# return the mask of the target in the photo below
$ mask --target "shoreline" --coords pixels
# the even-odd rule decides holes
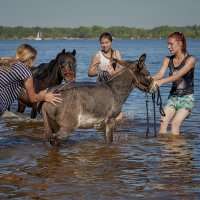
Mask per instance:
[[[62,38],[64,37],[58,38],[60,37],[56,38],[43,38],[40,40],[35,39],[35,38],[26,37],[24,38],[0,38],[0,40],[23,40],[38,41],[42,41],[47,40],[45,41],[54,40],[99,40],[99,38],[74,38],[72,37],[68,38],[66,37]],[[148,38],[150,37],[144,38],[140,37],[136,38],[132,38],[132,37],[130,38],[113,38],[116,40],[167,40],[164,38]],[[200,38],[187,38],[191,40],[200,39]]]

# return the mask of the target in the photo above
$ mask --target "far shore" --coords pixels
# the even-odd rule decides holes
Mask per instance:
[[[0,38],[0,40],[30,40],[35,41],[50,40],[99,40],[99,38],[72,38],[74,37],[66,38],[68,37],[60,38],[43,38],[39,40],[38,40],[34,38],[31,38],[28,37],[24,38]],[[113,36],[113,39],[118,40],[161,40],[166,38],[139,38],[141,37],[135,38],[114,38]],[[200,39],[200,38],[187,38],[190,39]]]
[[[41,38],[43,39],[39,40],[38,41],[45,40],[99,40],[99,38]],[[139,38],[113,38],[116,40],[135,40],[150,39],[148,40],[153,39],[151,40],[158,39],[164,39],[162,38],[141,38],[137,37]],[[37,41],[36,39],[34,38],[0,38],[0,40],[33,40]]]

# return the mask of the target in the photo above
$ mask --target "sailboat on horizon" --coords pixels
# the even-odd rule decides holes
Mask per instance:
[[[37,34],[37,38],[36,36],[35,40],[42,40],[42,32],[38,32]]]

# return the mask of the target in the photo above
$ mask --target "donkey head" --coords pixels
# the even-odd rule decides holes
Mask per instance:
[[[61,76],[62,76],[65,81],[68,82],[74,79],[75,79],[76,75],[76,67],[77,65],[75,56],[76,54],[76,50],[74,50],[71,52],[66,52],[64,48],[62,51],[62,52],[59,53],[56,58],[57,62],[59,63]]]
[[[134,83],[136,87],[145,92],[153,93],[157,91],[157,87],[156,89],[153,83],[154,82],[153,78],[150,75],[150,73],[147,68],[145,64],[146,56],[146,54],[142,54],[139,59],[139,60],[130,61],[126,60],[119,60],[115,59],[113,60],[126,68],[124,69],[128,69],[128,73],[129,71],[131,78],[132,76],[133,83]]]

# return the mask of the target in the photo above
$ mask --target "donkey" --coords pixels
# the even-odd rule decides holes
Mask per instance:
[[[53,146],[58,147],[65,137],[69,136],[71,132],[78,128],[84,129],[95,128],[103,132],[106,140],[109,143],[113,141],[113,133],[115,129],[115,120],[121,111],[124,103],[130,94],[134,87],[136,87],[145,92],[153,93],[157,90],[154,85],[153,80],[145,65],[146,54],[143,54],[138,60],[130,61],[120,61],[115,59],[114,61],[126,66],[114,76],[106,82],[97,82],[83,83],[74,82],[70,84],[61,86],[57,86],[50,91],[60,92],[62,99],[62,103],[55,106],[47,102],[44,102],[40,112],[43,118],[45,131],[44,134],[44,138],[49,141]]]
[[[39,67],[34,67],[30,70],[32,70],[33,77],[33,81],[35,92],[37,93],[48,88],[61,84],[64,79],[65,82],[69,82],[75,79],[76,75],[76,67],[77,65],[75,56],[77,51],[73,50],[72,52],[66,52],[63,48],[62,52],[58,53],[55,59],[52,60],[48,63],[43,63],[38,66]],[[26,106],[31,107],[32,107],[31,114],[31,118],[36,118],[37,114],[37,103],[31,103],[29,100],[26,92],[23,88],[18,96],[18,107],[17,112],[23,113],[26,107]]]

